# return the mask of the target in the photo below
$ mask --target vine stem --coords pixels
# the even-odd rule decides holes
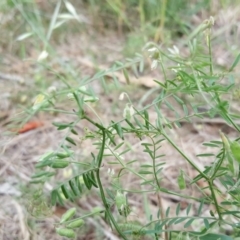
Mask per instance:
[[[209,187],[211,192],[211,194],[213,198],[213,199],[216,209],[217,212],[220,220],[222,220],[222,216],[221,213],[217,200],[214,190],[213,185],[213,180],[211,179],[212,180],[208,180]]]
[[[213,75],[213,67],[212,58],[212,54],[211,39],[211,33],[210,35],[211,29],[207,30],[209,31],[209,33],[207,37],[208,37],[207,44],[208,44],[209,52],[209,57],[210,59],[209,58],[210,62],[210,74]]]
[[[96,175],[97,180],[100,192],[101,198],[103,202],[106,212],[112,223],[114,227],[121,237],[125,240],[127,240],[127,239],[119,227],[112,214],[110,210],[109,204],[107,202],[104,191],[101,181],[100,176],[100,169],[102,162],[104,151],[105,144],[106,140],[106,137],[105,128],[101,126],[102,134],[102,143],[101,148],[100,150],[97,158],[98,162],[97,166]]]
[[[232,119],[229,115],[230,114],[228,114],[224,112],[223,113],[223,114],[235,128],[238,132],[240,132],[240,128],[238,126]]]
[[[161,133],[168,142],[179,152],[182,157],[184,157],[184,159],[186,159],[189,164],[196,170],[208,181],[209,179],[209,177],[203,172],[188,158],[176,145],[164,132],[161,132]]]
[[[167,0],[163,0],[161,5],[160,20],[160,25],[157,32],[156,33],[154,38],[155,42],[158,42],[160,39],[163,40],[163,35],[164,35],[163,33],[165,22],[167,2]]]
[[[211,179],[204,173],[189,159],[175,144],[166,134],[162,133],[162,134],[175,149],[187,160],[189,164],[193,167],[207,180],[213,199],[216,209],[217,212],[220,220],[222,220],[222,218],[219,206],[217,200],[214,190],[213,185],[213,179]]]
[[[153,144],[153,154],[152,158],[153,164],[153,170],[155,181],[158,187],[158,191],[161,191],[161,187],[159,183],[159,181],[157,177],[156,168],[156,146],[154,141],[152,137],[149,136]],[[159,205],[161,217],[162,220],[166,219],[165,218],[163,211],[163,207],[162,200],[160,195],[161,194],[157,192],[158,203]],[[162,233],[164,238],[164,234],[165,236],[165,240],[168,240],[168,234],[166,230],[165,233]],[[165,224],[165,231],[167,228],[167,224]]]

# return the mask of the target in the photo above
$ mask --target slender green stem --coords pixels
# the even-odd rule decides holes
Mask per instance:
[[[160,191],[167,194],[177,196],[182,198],[189,199],[199,202],[201,202],[201,199],[185,195],[180,194],[170,191],[167,190],[163,188],[161,188]],[[143,190],[127,189],[122,189],[123,192],[135,193],[152,192],[156,192],[156,190],[155,189],[149,190]],[[207,202],[205,203],[211,203],[209,202],[205,201]]]
[[[232,122],[231,123],[235,128],[239,133],[240,131],[240,127],[239,129],[238,125],[235,124],[235,123],[229,115],[230,114],[228,114],[224,112],[221,113],[230,121],[228,122]]]
[[[88,166],[86,167],[92,166],[88,163],[80,162],[73,161],[69,161],[69,163],[71,163],[79,165]],[[92,169],[90,170],[94,170],[96,169]]]
[[[210,178],[213,180],[214,180],[214,178],[222,164],[223,161],[225,157],[225,152],[224,150],[221,158],[218,163],[216,168],[213,174]]]
[[[126,166],[124,164],[114,152],[111,148],[108,148],[116,159],[118,159],[120,164],[121,164],[124,169],[132,173],[141,179],[145,182],[147,181],[147,179],[137,172],[131,168],[129,168]],[[162,192],[172,195],[173,195],[184,198],[189,199],[195,200],[198,201],[199,199],[189,196],[180,194],[172,191],[170,191],[164,188],[161,188],[160,185],[158,185],[159,191]],[[123,189],[121,189],[125,192],[130,192],[141,193],[142,191],[131,190]],[[156,187],[153,182],[152,184],[150,181],[149,186],[150,184],[153,188],[157,188]],[[155,192],[156,190],[157,189],[153,189],[152,192]],[[105,146],[108,147],[107,143]]]
[[[91,109],[91,110],[96,116],[99,120],[99,122],[103,125],[102,121],[98,114],[97,113],[91,106],[92,105],[90,105],[86,103],[84,104]]]
[[[85,119],[91,123],[98,128],[102,130],[104,130],[102,129],[106,130],[104,127],[90,119],[88,116],[84,115],[83,118],[84,119]]]
[[[165,18],[166,12],[167,0],[163,0],[161,5],[160,20],[160,25],[157,32],[156,32],[154,41],[157,42],[161,39],[162,41],[163,39],[163,34],[164,36],[163,30],[164,32]]]
[[[167,140],[180,154],[180,155],[184,157],[184,159],[186,159],[189,164],[197,171],[207,180],[209,179],[207,175],[200,170],[188,157],[180,150],[177,146],[166,134],[162,132],[162,134]]]
[[[139,10],[140,16],[141,28],[143,29],[145,22],[145,16],[144,9],[145,11],[144,6],[144,0],[140,0],[139,3]]]
[[[85,85],[86,85],[100,78],[109,74],[113,74],[111,73],[116,72],[123,69],[130,67],[135,64],[139,63],[142,60],[138,58],[136,59],[135,59],[131,62],[125,64],[118,67],[118,66],[111,69],[109,69],[105,71],[100,75],[96,74],[91,78],[86,80]]]
[[[213,199],[216,209],[217,212],[220,220],[222,220],[222,217],[220,209],[217,201],[213,186],[213,180],[211,179],[212,180],[208,180],[209,187],[211,192],[211,197],[212,195]]]
[[[207,42],[208,41],[207,45],[208,43],[209,53],[210,67],[210,74],[213,75],[213,70],[212,55],[211,41],[211,37],[210,33],[211,29],[208,29],[208,33],[209,33],[207,37],[208,37],[208,38]]]
[[[209,99],[205,96],[205,92],[203,91],[200,82],[201,84],[201,81],[195,71],[193,67],[191,67],[193,73],[194,79],[196,83],[198,90],[202,97],[204,99],[208,106],[211,106],[209,107],[214,108],[214,104],[213,106]]]
[[[19,4],[18,1],[12,0],[15,6],[19,11],[22,15],[23,17],[31,28],[32,30],[41,41],[44,42],[45,46],[50,46],[48,41],[46,39],[43,33],[43,30],[41,25],[40,27],[40,22],[37,28],[35,25],[35,21],[34,21],[31,19],[29,17],[26,13],[26,11],[24,11],[22,4]]]
[[[107,214],[116,230],[119,234],[124,240],[128,240],[127,239],[119,227],[112,214],[110,210],[110,207],[108,203],[107,202],[104,191],[101,181],[100,176],[100,169],[102,162],[104,151],[106,139],[106,133],[104,132],[107,130],[102,127],[101,128],[102,132],[102,145],[98,155],[98,167],[96,171],[96,176],[100,192],[101,198],[103,202]]]
[[[76,115],[76,113],[72,112],[59,109],[49,108],[45,108],[41,109],[41,111],[46,112],[51,112],[62,113],[72,115]]]
[[[156,171],[157,171],[156,166],[156,146],[154,141],[152,137],[150,137],[151,140],[153,144],[153,156],[149,155],[152,157],[153,165],[153,172],[156,184],[157,184],[158,190],[159,192],[161,188],[161,187],[158,179]],[[158,199],[159,209],[161,215],[161,219],[164,219],[165,218],[163,210],[162,200],[161,197],[157,191],[158,196],[157,194]],[[164,237],[165,235],[165,240],[168,240],[168,234],[166,231],[164,235],[162,236]],[[165,229],[167,229],[167,224],[165,224]]]
[[[164,75],[164,80],[167,81],[167,76],[165,70],[165,69],[162,62],[163,60],[162,61],[162,57],[160,54],[160,62],[159,60],[160,64],[160,65]]]
[[[180,218],[184,219],[188,218],[197,219],[195,220],[200,219],[208,219],[209,221],[213,220],[217,220],[213,217],[201,216],[187,216],[189,217],[183,216],[179,216],[175,217],[167,217],[163,220],[171,221],[170,220],[174,219],[178,218],[176,219],[182,219]],[[151,225],[151,224],[159,222],[159,219],[155,219],[157,220],[152,220],[152,221],[144,225],[142,228],[143,229]]]
[[[153,172],[156,184],[157,184],[158,188],[159,191],[161,188],[160,183],[159,185],[159,181],[157,177],[156,170],[156,161],[155,163],[156,158],[155,160],[156,154],[156,147],[153,139],[151,139],[153,138],[149,136],[153,144],[153,154],[152,158],[153,164]]]

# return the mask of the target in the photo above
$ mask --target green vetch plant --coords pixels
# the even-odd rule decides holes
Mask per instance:
[[[199,239],[203,240],[212,239],[232,239],[223,232],[226,226],[236,232],[239,227],[240,221],[239,201],[240,197],[238,189],[240,183],[239,176],[239,139],[231,140],[223,133],[219,133],[220,140],[211,141],[203,144],[216,150],[209,152],[202,152],[198,157],[211,157],[213,161],[206,165],[204,170],[200,169],[186,151],[182,150],[170,133],[184,121],[191,122],[195,119],[212,118],[218,116],[239,133],[240,129],[236,121],[240,116],[236,113],[232,113],[228,98],[235,86],[233,70],[237,65],[240,59],[239,54],[227,72],[217,72],[212,54],[211,28],[215,20],[211,16],[197,30],[189,42],[189,57],[183,57],[176,46],[166,52],[154,43],[149,43],[146,48],[152,60],[152,69],[160,67],[164,80],[154,80],[159,88],[159,93],[151,103],[139,110],[131,101],[131,97],[126,93],[121,94],[119,100],[127,101],[122,120],[104,122],[94,109],[90,103],[101,102],[101,97],[96,95],[91,87],[92,82],[99,80],[104,81],[105,76],[118,71],[123,71],[127,82],[131,83],[127,67],[142,65],[143,59],[140,55],[124,64],[117,62],[108,70],[100,71],[93,76],[82,79],[79,87],[73,87],[64,80],[65,87],[51,94],[45,94],[32,108],[32,114],[40,111],[49,112],[55,112],[71,115],[71,120],[63,122],[52,122],[58,131],[64,131],[64,137],[61,142],[58,149],[44,154],[36,165],[37,172],[32,177],[32,182],[43,184],[52,178],[54,172],[72,166],[77,166],[74,176],[65,181],[56,183],[51,193],[51,202],[53,206],[57,204],[63,205],[69,201],[74,201],[82,196],[87,192],[97,193],[102,203],[101,209],[73,219],[76,209],[69,209],[57,225],[56,231],[59,235],[71,238],[76,236],[76,230],[86,224],[84,219],[102,213],[106,221],[119,235],[123,239],[140,239],[144,236],[150,239]],[[183,169],[180,172],[177,180],[179,191],[170,190],[163,187],[165,154],[162,148],[162,143],[170,145],[197,174],[192,180]],[[131,221],[129,217],[133,212],[129,201],[130,193],[145,195],[152,193],[157,195],[158,213],[152,213],[142,222]],[[178,204],[173,217],[170,208],[163,210],[161,195],[162,193],[190,200],[198,206],[195,215],[191,214],[193,203],[188,205],[184,215],[180,214],[180,204]],[[148,155],[149,162],[143,163],[131,157],[131,136],[141,144],[143,153]],[[94,148],[89,154],[87,159],[78,159],[75,152],[79,146],[79,141],[91,140]],[[204,187],[197,187],[201,197],[198,198],[186,195],[183,190],[188,186],[197,186],[198,181],[203,181],[208,184]],[[132,189],[124,185],[124,177],[130,173],[138,181],[140,188]],[[55,106],[60,99],[74,103],[73,110],[61,109]],[[79,136],[78,126],[87,122],[90,127],[85,130],[84,136]],[[103,179],[106,174],[104,164],[112,166],[109,170],[110,182],[106,183]],[[173,114],[173,119],[166,116],[162,110],[166,108]],[[203,214],[203,207],[212,206],[208,216]],[[154,111],[157,116],[156,120],[152,121],[149,115]],[[202,34],[205,34],[206,42],[202,42]],[[221,188],[215,187],[217,181]],[[199,226],[196,231],[194,222]],[[211,194],[206,194],[207,189]],[[170,70],[166,66],[171,65]],[[223,229],[221,234],[219,229]]]

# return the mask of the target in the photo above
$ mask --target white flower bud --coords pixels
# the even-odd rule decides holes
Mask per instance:
[[[119,97],[119,99],[121,102],[124,98],[125,93],[123,92],[122,92]]]
[[[153,70],[157,68],[158,62],[158,61],[154,59],[151,64],[151,70]]]
[[[40,62],[47,58],[48,56],[48,52],[44,50],[44,51],[41,52],[37,60],[39,62]]]
[[[179,57],[180,53],[179,49],[174,45],[172,48],[168,48],[168,50],[171,54],[172,55],[175,57]]]
[[[147,50],[150,52],[155,52],[159,50],[155,47],[153,47]]]
[[[132,105],[128,103],[127,103],[123,113],[123,117],[126,119],[130,121],[135,112],[135,111]]]
[[[54,86],[50,86],[47,91],[48,91],[49,94],[54,94],[57,90],[58,89]]]
[[[69,100],[73,100],[74,98],[74,97],[73,93],[68,93],[67,96]]]

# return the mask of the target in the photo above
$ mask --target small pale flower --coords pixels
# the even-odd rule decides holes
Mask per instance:
[[[37,60],[39,62],[43,61],[44,60],[48,57],[48,52],[44,50],[44,51],[41,52]]]
[[[180,64],[178,64],[177,67],[173,67],[172,70],[173,72],[177,73],[183,69],[181,68]]]
[[[119,214],[125,216],[123,217],[127,217],[130,213],[130,209],[127,201],[127,197],[126,194],[121,192],[122,191],[117,191],[117,193],[115,197],[115,201]]]
[[[31,107],[35,110],[41,107],[46,101],[45,96],[42,94],[38,94],[40,95],[37,95],[34,101],[33,107]]]
[[[175,53],[179,54],[180,53],[178,48],[174,45],[173,48],[175,52]]]
[[[155,60],[158,60],[160,56],[160,52],[158,48],[157,47],[153,47],[149,49],[148,50],[149,54],[150,53],[149,57]]]
[[[158,65],[158,61],[155,59],[154,59],[151,64],[151,70],[152,70],[156,69]]]
[[[215,21],[213,17],[211,15],[209,19],[209,23],[212,27],[214,25]]]
[[[73,100],[74,98],[74,97],[73,93],[68,93],[67,96],[69,100]]]
[[[115,172],[115,170],[113,169],[108,168],[108,175],[112,177],[114,176]]]
[[[173,56],[178,57],[180,54],[180,52],[178,48],[174,45],[173,48],[168,48],[168,50]]]
[[[120,102],[121,101],[124,100],[125,92],[122,92],[119,97]]]
[[[69,169],[64,169],[63,174],[64,179],[65,178],[69,178],[72,177],[73,172],[71,168]]]
[[[159,50],[155,47],[153,47],[147,50],[150,52],[155,52]]]
[[[126,119],[130,121],[135,112],[135,111],[132,105],[128,103],[127,103],[123,113],[123,117]]]
[[[47,91],[48,91],[48,93],[52,94],[56,93],[57,89],[55,86],[50,86]]]

